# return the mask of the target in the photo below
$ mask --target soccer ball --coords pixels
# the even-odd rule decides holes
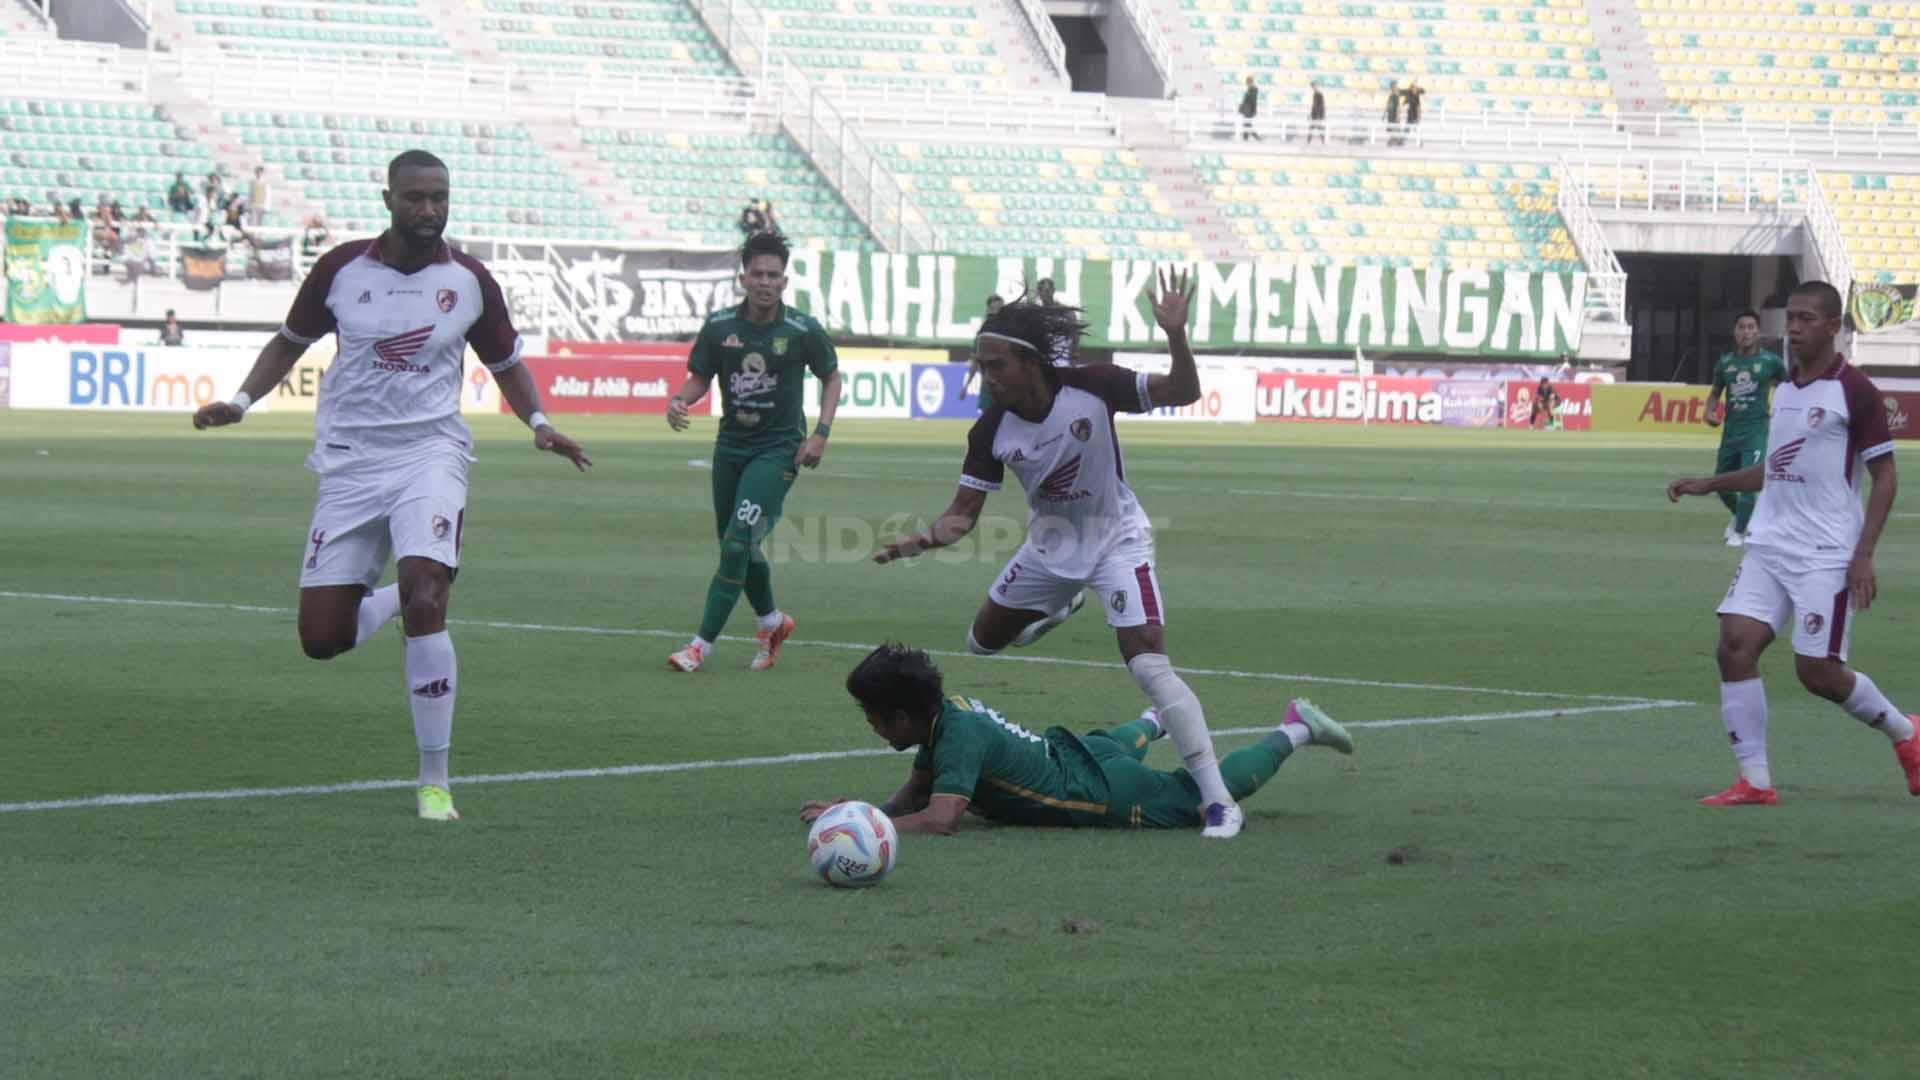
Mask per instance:
[[[883,811],[865,802],[849,801],[832,806],[814,822],[808,837],[808,857],[813,868],[828,884],[838,887],[857,888],[878,884],[892,869],[898,849],[898,839],[894,825]]]

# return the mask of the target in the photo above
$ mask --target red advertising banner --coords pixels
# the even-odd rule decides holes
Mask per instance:
[[[524,361],[541,395],[543,409],[550,413],[619,413],[664,415],[669,398],[686,376],[685,357],[687,345],[678,345],[679,359],[620,359],[586,356],[548,356],[526,357]],[[503,397],[501,407],[503,412],[511,411]]]
[[[0,342],[12,343],[57,342],[77,344],[113,345],[119,344],[121,327],[117,324],[89,323],[55,324],[24,324],[0,323]]]
[[[1390,376],[1376,377],[1268,372],[1259,376],[1255,396],[1255,414],[1258,419],[1300,422],[1407,425],[1440,425],[1444,415],[1442,398],[1437,389],[1440,379]]]
[[[690,344],[679,342],[611,342],[550,340],[547,353],[555,357],[582,356],[633,359],[678,359],[683,365],[690,351]]]
[[[1906,391],[1884,391],[1883,395],[1889,430],[1894,439],[1920,439],[1920,392]]]
[[[1590,384],[1570,382],[1550,382],[1554,398],[1548,409],[1535,409],[1539,383],[1510,380],[1506,385],[1507,408],[1504,426],[1512,428],[1555,428],[1584,431],[1592,429],[1592,390]]]

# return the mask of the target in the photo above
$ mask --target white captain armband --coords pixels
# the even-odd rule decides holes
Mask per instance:
[[[530,429],[536,430],[542,426],[552,426],[547,416],[542,411],[536,410],[527,418],[527,423]]]

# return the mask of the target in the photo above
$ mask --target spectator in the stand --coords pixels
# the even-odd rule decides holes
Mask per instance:
[[[146,206],[140,206],[132,219],[132,224],[137,227],[149,227],[157,225],[157,221]]]
[[[165,320],[160,330],[160,345],[170,347],[178,347],[184,344],[184,333],[177,320],[175,310],[169,308],[165,314]]]
[[[762,200],[762,209],[766,224],[766,231],[778,235],[782,232],[771,200]]]
[[[247,225],[248,216],[246,201],[236,193],[228,197],[223,217],[221,234],[229,244],[237,243],[248,238]]]
[[[247,200],[248,210],[248,224],[257,227],[262,224],[269,207],[271,193],[264,166],[256,167]]]
[[[1310,83],[1311,93],[1309,120],[1306,138],[1306,143],[1310,145],[1315,134],[1318,134],[1322,143],[1326,145],[1326,102],[1318,81]]]
[[[1422,115],[1422,99],[1426,92],[1415,78],[1404,93],[1406,126],[1410,130],[1416,128],[1420,124]]]
[[[1400,126],[1402,101],[1402,93],[1396,79],[1390,86],[1384,117],[1386,124],[1389,145],[1396,146],[1401,144]]]
[[[109,259],[119,255],[122,244],[120,230],[112,218],[110,206],[103,200],[97,207],[91,221],[95,245],[98,252]]]
[[[756,199],[747,203],[742,209],[737,226],[746,239],[768,231],[768,222],[760,200]]]
[[[329,244],[330,233],[323,214],[316,213],[308,219],[302,238],[302,255],[309,257],[316,257],[324,252]]]
[[[168,190],[167,197],[168,210],[175,214],[190,214],[194,208],[194,200],[191,188],[184,178],[184,171],[176,172],[175,181]]]
[[[1070,367],[1074,365],[1076,341],[1074,337],[1067,335],[1060,335],[1048,344],[1047,356],[1053,367]],[[1055,284],[1051,278],[1042,278],[1036,284],[1034,289],[1038,303],[1046,307],[1056,307],[1061,306],[1055,298]]]
[[[227,199],[223,176],[216,170],[208,172],[202,192],[204,202],[207,206],[216,210],[225,206]]]
[[[58,224],[64,225],[73,221],[74,217],[66,204],[55,201],[53,208],[53,216]]]
[[[1258,108],[1259,93],[1255,77],[1250,74],[1246,80],[1245,89],[1238,107],[1240,118],[1240,132],[1242,141],[1261,138],[1254,129]]]

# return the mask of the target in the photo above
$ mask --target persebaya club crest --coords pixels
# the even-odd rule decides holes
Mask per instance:
[[[1915,301],[1902,294],[1903,290],[1893,285],[1878,284],[1864,286],[1856,285],[1851,300],[1850,308],[1853,324],[1858,331],[1870,333],[1890,329],[1913,320],[1915,315]]]
[[[790,339],[785,337],[778,337],[773,339],[771,347],[773,353],[777,358],[785,355],[787,351]]]

